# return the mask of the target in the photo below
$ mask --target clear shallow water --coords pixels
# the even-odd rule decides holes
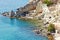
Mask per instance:
[[[32,31],[34,28],[35,27],[31,24],[25,21],[16,19],[11,19],[4,16],[0,15],[0,40],[47,40],[47,38],[37,35],[33,32]],[[26,2],[29,0],[0,0],[0,12],[8,11],[13,10],[14,10],[19,7],[23,6],[28,3]]]
[[[32,31],[34,28],[34,26],[28,22],[16,19],[10,19],[4,16],[0,15],[0,40],[47,40],[47,38],[37,35]]]

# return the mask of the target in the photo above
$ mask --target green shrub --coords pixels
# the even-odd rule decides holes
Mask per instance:
[[[52,5],[50,4],[54,4],[52,2],[48,0],[44,0],[44,3],[48,5],[46,6]]]
[[[54,24],[49,24],[48,29],[49,32],[54,32],[55,34],[55,31]]]

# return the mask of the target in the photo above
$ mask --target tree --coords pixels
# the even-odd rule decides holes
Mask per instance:
[[[49,0],[44,0],[44,3],[47,4],[48,7],[50,5],[54,3]]]
[[[51,32],[55,33],[55,29],[54,24],[49,24],[48,29],[49,32]]]

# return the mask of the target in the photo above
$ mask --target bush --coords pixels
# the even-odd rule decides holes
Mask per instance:
[[[52,5],[50,4],[54,4],[52,2],[48,0],[44,0],[44,3],[48,5],[46,6]]]
[[[48,29],[49,33],[50,32],[56,33],[55,32],[54,24],[49,24]]]

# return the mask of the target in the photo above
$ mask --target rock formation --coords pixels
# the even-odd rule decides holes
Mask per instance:
[[[10,11],[12,12],[9,12],[9,17],[14,17],[15,16],[15,12],[14,11]]]
[[[1,14],[4,16],[11,17],[15,17],[15,12],[13,11],[9,11],[11,12],[5,12]]]
[[[45,1],[43,0],[30,0],[30,2],[26,5],[23,7],[17,8],[17,11],[15,12],[5,12],[2,14],[6,16],[7,15],[10,17],[14,17],[14,14],[15,16],[15,17],[26,16],[26,14],[31,15],[29,16],[38,17],[36,18],[40,17],[41,14],[45,13],[43,14],[49,13],[46,11],[49,11],[47,5],[43,3]],[[54,1],[50,0],[49,1],[57,3],[58,0],[52,0]],[[33,11],[34,13],[30,12]],[[41,1],[42,1],[42,2],[41,3]],[[49,6],[49,8],[50,8],[50,7]],[[45,10],[45,11],[44,12],[44,10]],[[35,11],[36,12],[34,12],[34,11]],[[42,13],[42,12],[43,12],[44,13]],[[16,13],[17,14],[15,14],[15,13]]]
[[[8,12],[8,16],[11,17],[15,15],[16,17],[25,16],[26,16],[27,13],[29,13],[29,11],[36,9],[36,7],[37,3],[41,0],[34,0],[28,3],[28,4],[23,7],[21,7],[17,9],[16,14],[12,11],[10,12]],[[2,14],[7,16],[7,12],[5,12]]]
[[[60,4],[55,5],[55,8],[56,8],[55,10],[51,11],[48,9],[47,11],[45,10],[44,12],[42,12],[42,15],[43,17],[42,17],[42,20],[44,21],[44,24],[46,24],[45,26],[48,26],[50,23],[57,23],[58,22],[59,23],[60,22]],[[48,10],[51,12],[48,12]],[[47,22],[48,24],[46,24]],[[47,9],[47,8],[46,8]],[[45,11],[46,11],[46,12]],[[44,15],[44,16],[43,15]]]
[[[24,7],[21,7],[17,9],[16,14],[15,13],[16,17],[19,17],[22,16],[22,13],[24,15],[30,12],[29,11],[34,10],[36,9],[37,4],[40,0],[34,0],[30,2],[26,5]],[[12,15],[15,16],[13,15],[14,13],[12,14],[12,12],[9,12],[9,16],[12,17]],[[24,13],[26,13],[24,14]],[[11,14],[12,14],[12,15]]]

